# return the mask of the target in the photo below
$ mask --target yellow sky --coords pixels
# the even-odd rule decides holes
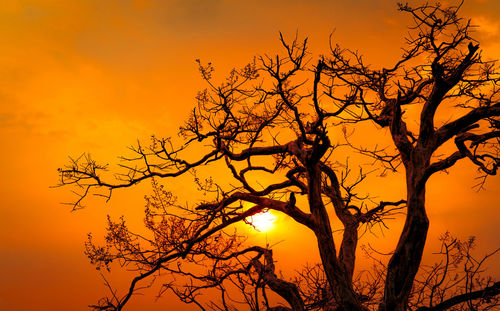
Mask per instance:
[[[326,53],[329,34],[335,29],[334,39],[343,46],[361,50],[369,63],[389,65],[399,54],[408,19],[396,11],[396,1],[348,0],[276,0],[241,1],[231,0],[104,1],[62,0],[16,1],[4,0],[0,8],[0,168],[3,176],[0,180],[0,274],[0,310],[83,310],[102,295],[102,282],[83,254],[83,243],[88,232],[102,233],[106,214],[126,215],[140,224],[147,184],[118,193],[108,205],[101,200],[89,200],[87,209],[74,213],[58,203],[69,199],[68,189],[48,189],[57,182],[57,168],[66,163],[67,157],[89,152],[104,162],[114,162],[138,138],[145,139],[152,134],[163,136],[173,135],[194,104],[196,92],[203,86],[194,60],[213,61],[220,78],[234,66],[244,65],[256,54],[275,53],[278,46],[278,30],[289,36],[308,36],[312,53]],[[486,250],[498,247],[500,217],[493,210],[500,205],[500,178],[490,178],[486,192],[477,193],[472,190],[474,172],[470,166],[461,165],[446,176],[441,175],[431,180],[428,191],[429,213],[431,220],[430,240],[447,229],[464,237],[475,234]],[[476,33],[486,58],[500,57],[500,1],[467,1],[462,12],[480,26]],[[295,228],[278,216],[277,228],[266,235],[271,242],[284,241],[279,252],[285,257],[278,262],[292,268],[290,258],[304,251],[285,239],[293,233],[279,231],[279,226]],[[151,305],[151,310],[160,309],[167,299]],[[187,191],[177,184],[173,190]]]

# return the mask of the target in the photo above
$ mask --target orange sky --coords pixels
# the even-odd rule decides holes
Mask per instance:
[[[194,95],[203,86],[194,60],[213,61],[220,78],[233,67],[243,65],[256,54],[275,53],[278,46],[278,30],[290,38],[297,30],[301,36],[308,36],[312,53],[326,53],[329,34],[335,29],[334,39],[343,46],[360,50],[369,63],[389,65],[399,54],[408,19],[396,11],[396,1],[348,0],[277,0],[239,1],[223,0],[109,1],[55,0],[21,1],[3,0],[0,9],[0,170],[3,174],[0,183],[0,310],[83,310],[103,294],[102,281],[83,254],[83,243],[88,232],[102,234],[107,214],[126,214],[133,224],[141,222],[147,184],[117,193],[108,205],[101,200],[89,200],[85,210],[72,213],[59,203],[69,199],[69,189],[48,189],[57,183],[57,168],[67,163],[67,156],[77,156],[83,152],[90,152],[103,162],[112,162],[139,138],[144,139],[153,134],[172,136],[195,102]],[[486,192],[477,193],[472,190],[474,172],[470,166],[462,165],[450,171],[450,175],[433,177],[428,186],[428,208],[431,224],[429,239],[434,239],[447,229],[464,237],[476,234],[483,249],[498,248],[500,215],[493,210],[500,205],[500,178],[490,178]],[[477,36],[486,58],[498,58],[500,54],[500,0],[468,0],[462,13],[478,24]],[[299,257],[305,248],[285,239],[295,234],[286,220],[278,217],[277,228],[267,234],[267,239],[273,243],[282,240],[278,268],[294,269],[290,257]],[[160,310],[162,305],[175,303],[167,299],[147,305],[150,310]],[[134,301],[128,310],[139,310],[138,303]],[[256,234],[255,239],[265,241],[265,234]],[[187,191],[177,184],[173,190]]]

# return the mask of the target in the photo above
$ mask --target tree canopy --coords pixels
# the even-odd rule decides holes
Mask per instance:
[[[147,198],[145,220],[148,236],[131,232],[122,220],[110,220],[105,246],[97,245],[89,238],[85,251],[94,265],[104,269],[114,261],[138,271],[124,293],[114,291],[91,307],[97,310],[121,310],[148,279],[163,278],[162,293],[170,291],[183,301],[197,305],[200,309],[233,310],[248,308],[252,310],[404,310],[487,309],[498,305],[499,283],[481,275],[484,258],[472,257],[475,240],[462,241],[446,233],[442,238],[442,262],[424,269],[421,265],[429,224],[425,199],[426,182],[435,174],[447,170],[460,161],[469,161],[478,167],[481,188],[489,175],[496,175],[500,162],[499,147],[500,127],[499,74],[496,62],[482,59],[478,43],[473,38],[473,24],[458,15],[460,6],[444,7],[437,3],[418,6],[399,4],[399,10],[411,17],[412,22],[401,57],[388,68],[373,68],[357,52],[342,48],[331,41],[329,54],[313,57],[308,53],[307,40],[280,38],[284,51],[276,56],[263,55],[240,69],[234,69],[221,84],[214,81],[212,64],[198,61],[200,73],[208,86],[196,96],[197,104],[179,132],[179,139],[153,137],[150,146],[140,144],[131,148],[135,156],[125,157],[114,179],[106,174],[107,166],[97,163],[88,156],[82,156],[60,170],[60,185],[74,185],[79,192],[72,208],[79,209],[88,195],[97,193],[109,199],[113,191],[151,179],[154,193]],[[271,248],[249,245],[231,226],[267,209],[282,213],[314,234],[321,261],[318,265],[304,267],[293,279],[279,275]],[[378,263],[368,275],[355,272],[360,234],[397,213],[405,213],[403,232],[385,229],[399,235],[399,241],[388,262],[378,261],[376,251],[367,251]],[[398,171],[405,172],[406,191],[396,200],[375,200],[356,191],[370,173],[380,176]],[[205,199],[184,205],[168,190],[168,183],[190,173],[193,177],[193,186],[205,195]],[[222,180],[200,177],[197,170],[207,167],[227,171],[228,177]],[[371,159],[373,170],[351,162],[362,157]],[[174,282],[177,276],[190,279],[184,286]],[[335,241],[333,232],[341,229],[341,241]],[[342,225],[334,228],[334,220]],[[204,292],[212,293],[209,300]]]

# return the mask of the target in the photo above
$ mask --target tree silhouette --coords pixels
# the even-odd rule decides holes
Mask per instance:
[[[123,219],[117,222],[110,220],[105,246],[96,246],[90,237],[86,247],[87,256],[100,268],[115,262],[137,269],[138,274],[123,295],[111,290],[112,294],[92,307],[98,310],[121,310],[145,280],[160,276],[166,279],[161,292],[171,291],[184,302],[197,304],[201,309],[234,310],[241,302],[253,310],[438,310],[487,309],[497,305],[500,283],[481,276],[483,261],[495,252],[477,260],[471,255],[475,240],[461,241],[446,233],[442,239],[441,264],[420,267],[429,225],[425,201],[426,183],[431,176],[467,159],[479,168],[480,181],[476,186],[481,189],[487,176],[496,174],[499,163],[500,112],[499,91],[500,78],[495,62],[483,60],[477,42],[470,36],[474,26],[457,14],[461,6],[443,7],[439,4],[414,7],[400,3],[399,10],[410,15],[413,20],[401,58],[390,68],[372,69],[358,53],[332,44],[328,55],[322,56],[313,64],[307,50],[307,41],[281,39],[284,55],[261,56],[240,70],[235,70],[219,85],[212,80],[213,66],[198,61],[200,72],[208,87],[196,96],[198,104],[180,130],[182,144],[173,139],[153,137],[151,145],[132,147],[135,156],[123,160],[121,172],[115,172],[117,179],[106,178],[106,168],[84,155],[60,170],[61,184],[77,186],[79,197],[72,204],[74,209],[81,208],[83,200],[97,189],[105,189],[108,200],[115,189],[129,187],[146,179],[153,180],[153,195],[147,198],[145,224],[150,236],[130,232]],[[315,234],[321,261],[319,265],[306,267],[293,279],[287,280],[276,273],[271,249],[247,245],[231,226],[265,210],[281,212]],[[397,245],[386,264],[374,250],[364,249],[377,263],[368,276],[354,274],[360,234],[397,213],[405,213],[406,219]],[[406,198],[396,201],[376,201],[357,192],[357,186],[364,182],[368,174],[362,169],[356,174],[351,163],[341,160],[346,153],[368,157],[378,164],[380,176],[392,171],[405,171]],[[158,183],[158,178],[171,179],[193,173],[195,185],[208,198],[188,206],[177,203],[175,196]],[[197,170],[205,167],[226,168],[231,178],[219,181],[199,178]],[[335,216],[343,226],[340,246],[334,242],[332,220]],[[219,292],[219,298],[206,300],[203,291]],[[365,139],[374,130],[380,133],[367,139],[379,140],[374,148]],[[366,142],[358,145],[354,132],[358,128]],[[174,282],[177,275],[191,280],[182,286]],[[390,142],[393,147],[377,147]],[[287,303],[275,302],[279,296]]]

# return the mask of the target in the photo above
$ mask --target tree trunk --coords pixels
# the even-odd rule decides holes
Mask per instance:
[[[423,169],[426,165],[414,165],[407,167],[407,215],[404,227],[395,251],[389,262],[385,286],[384,298],[379,308],[380,311],[403,311],[407,309],[408,300],[413,284],[415,276],[419,268],[426,240],[429,223],[426,213],[425,206],[425,182],[423,182]]]
[[[316,236],[320,255],[326,276],[336,302],[339,306],[340,310],[353,311],[364,310],[361,306],[352,287],[352,283],[349,280],[348,274],[340,263],[337,257],[329,218],[321,196],[321,172],[318,164],[313,164],[308,167],[309,188],[308,199],[311,211],[316,225],[314,232]]]
[[[341,245],[339,253],[339,260],[345,270],[345,273],[350,286],[352,286],[352,281],[354,272],[356,256],[356,252],[358,240],[358,227],[359,227],[357,222],[346,222],[344,225],[344,231]]]

